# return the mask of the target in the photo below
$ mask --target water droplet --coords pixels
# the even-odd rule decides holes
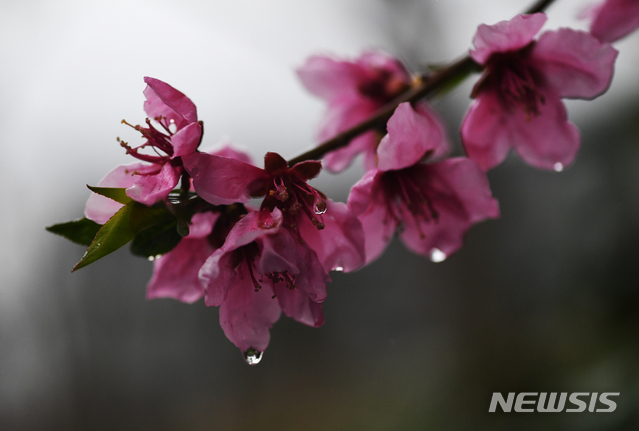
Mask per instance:
[[[436,248],[433,248],[430,252],[430,260],[433,262],[437,263],[442,262],[446,260],[447,256],[445,253],[440,250]]]
[[[339,266],[337,267],[336,268],[335,266],[334,271],[340,272],[343,272],[344,270],[344,268]]]
[[[325,202],[323,201],[319,201],[315,204],[314,208],[314,212],[319,215],[322,214],[326,213],[327,207]]]
[[[250,365],[254,365],[258,364],[261,360],[263,356],[263,352],[258,351],[252,347],[247,350],[243,352],[243,356],[246,363]]]
[[[154,261],[158,259],[163,256],[160,254],[153,256],[149,256],[148,259],[148,261]]]
[[[564,165],[562,163],[558,162],[556,163],[555,163],[553,167],[556,172],[560,172],[564,170]]]

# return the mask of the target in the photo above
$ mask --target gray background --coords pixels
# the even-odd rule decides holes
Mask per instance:
[[[184,430],[471,429],[637,429],[639,397],[639,269],[639,145],[638,33],[615,45],[621,50],[613,88],[595,102],[568,102],[571,119],[582,129],[583,147],[574,166],[559,174],[534,170],[513,157],[489,174],[493,192],[500,202],[503,217],[471,228],[465,248],[443,263],[434,264],[394,242],[380,260],[355,274],[334,274],[325,306],[326,326],[316,330],[282,317],[272,330],[272,341],[261,364],[249,368],[219,327],[217,309],[165,300],[145,301],[145,287],[153,265],[122,250],[72,275],[70,269],[84,250],[43,230],[44,226],[79,217],[89,193],[84,184],[95,184],[114,166],[129,162],[114,138],[136,141],[135,133],[119,123],[122,117],[136,124],[143,121],[143,75],[163,79],[192,98],[205,125],[205,147],[229,139],[259,160],[267,150],[291,157],[310,147],[324,104],[304,91],[293,72],[312,53],[352,56],[371,46],[397,53],[411,66],[449,61],[467,50],[477,25],[507,19],[528,6],[527,1],[423,0],[221,2],[187,1],[4,1],[0,2],[0,127],[3,210],[0,228],[0,429]],[[609,414],[487,414],[491,392],[621,392],[616,412]],[[448,121],[451,138],[457,140],[472,81],[435,104]],[[361,173],[357,166],[341,176],[322,175],[313,185],[342,202]],[[586,28],[573,18],[587,2],[560,0],[549,11],[548,29],[566,25]]]

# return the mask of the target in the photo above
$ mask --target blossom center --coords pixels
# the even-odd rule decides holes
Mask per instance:
[[[143,127],[139,125],[132,125],[125,120],[121,122],[141,133],[143,137],[147,140],[144,144],[134,148],[130,146],[127,142],[117,139],[121,146],[126,149],[126,153],[140,160],[156,164],[163,164],[167,162],[174,153],[173,147],[171,143],[171,137],[174,133],[169,129],[172,124],[166,117],[157,116],[153,119],[162,127],[163,131],[157,129],[151,122],[149,118],[146,118],[146,123],[148,127]],[[157,155],[152,155],[141,153],[138,151],[149,146]]]
[[[496,53],[492,55],[488,62],[485,76],[478,82],[473,90],[473,97],[488,87],[499,95],[501,101],[510,112],[521,109],[526,113],[527,119],[538,116],[541,112],[541,108],[545,103],[545,98],[540,89],[543,85],[542,75],[535,68],[531,66],[528,57],[532,44],[522,50],[504,53]]]
[[[295,220],[298,214],[303,213],[319,231],[325,227],[322,216],[326,211],[326,196],[294,174],[273,177],[271,190],[268,193],[262,204],[261,209],[272,209],[276,207],[282,211],[285,220],[292,228],[296,228],[297,224]],[[263,215],[268,212],[262,211]]]
[[[265,273],[256,278],[256,269],[254,261],[259,254],[259,249],[257,243],[254,242],[238,249],[238,253],[241,253],[239,260],[245,264],[249,275],[253,284],[255,292],[259,292],[262,287],[262,283],[266,282],[270,282],[273,289],[277,283],[284,283],[289,290],[295,289],[295,276],[290,274],[287,270],[280,272]]]
[[[404,169],[404,170],[384,172],[381,183],[383,188],[384,197],[384,201],[386,205],[386,216],[383,223],[392,221],[399,226],[406,217],[412,217],[415,221],[422,240],[426,236],[422,231],[420,226],[422,222],[437,222],[439,214],[433,205],[432,200],[423,188],[414,180],[410,169]]]
[[[369,78],[358,85],[358,92],[368,98],[383,104],[388,102],[401,93],[409,88],[410,86],[403,77],[397,75],[388,70],[376,68],[372,70]]]

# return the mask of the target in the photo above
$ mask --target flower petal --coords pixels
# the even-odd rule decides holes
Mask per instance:
[[[318,327],[324,325],[324,317],[322,311],[322,304],[312,301],[307,294],[299,289],[290,290],[281,283],[277,283],[274,289],[277,300],[280,305],[282,310],[287,316],[292,318],[301,323],[314,327]]]
[[[578,128],[568,120],[566,109],[559,96],[550,91],[544,92],[545,104],[541,106],[539,115],[530,117],[520,110],[515,112],[511,117],[512,133],[512,145],[520,156],[529,164],[538,168],[551,170],[556,169],[559,163],[562,167],[566,167],[572,163],[580,146],[580,134]]]
[[[85,206],[85,216],[99,224],[105,224],[123,205],[113,200],[92,192]],[[129,165],[117,167],[109,173],[98,183],[98,187],[128,188],[133,186],[137,177],[131,174],[136,171],[143,171],[147,168],[154,168],[153,166],[145,165],[138,163],[134,163]]]
[[[256,292],[249,276],[229,288],[225,299],[220,306],[219,314],[221,327],[229,340],[243,351],[252,347],[257,350],[263,352],[269,344],[270,338],[269,330],[279,318],[281,313],[279,302],[273,296],[273,292],[270,286],[266,285]]]
[[[166,199],[168,195],[175,187],[178,183],[180,178],[180,173],[178,169],[173,167],[170,163],[165,163],[157,174],[145,174],[135,175],[135,179],[133,187],[127,189],[127,195],[138,202],[150,206],[161,200]]]
[[[402,211],[406,215],[402,220],[404,228],[401,234],[403,242],[414,252],[428,256],[436,249],[448,256],[462,247],[464,235],[473,224],[488,218],[499,218],[499,205],[492,196],[485,173],[469,158],[452,158],[439,163],[416,165],[405,172],[425,192],[438,215],[436,220],[429,220],[421,217],[409,216],[410,210]]]
[[[628,35],[639,27],[639,3],[635,0],[607,0],[597,9],[590,31],[595,37],[604,42],[614,42]]]
[[[493,53],[501,52],[514,51],[522,48],[531,43],[534,37],[542,27],[547,18],[543,12],[530,15],[518,15],[509,21],[502,21],[493,25],[487,25],[483,24],[479,26],[473,42],[475,48],[470,51],[470,56],[476,61],[481,64],[485,64]]]
[[[281,229],[277,234],[265,236],[260,239],[261,248],[258,269],[263,274],[287,271],[294,276],[296,289],[301,290],[314,302],[323,302],[326,297],[326,285],[330,279],[319,260],[317,255],[313,250],[293,236],[287,229]]]
[[[375,169],[366,173],[362,179],[352,187],[348,199],[348,207],[361,223],[365,237],[365,245],[366,265],[379,257],[391,240],[397,227],[397,223],[395,219],[387,214],[387,205],[380,186],[380,179],[381,171]]]
[[[154,261],[154,268],[153,275],[147,287],[147,299],[164,298],[171,298],[188,303],[195,302],[203,296],[204,289],[198,277],[199,270],[213,250],[206,238],[187,238],[181,240],[179,244],[172,250]]]
[[[546,82],[550,86],[562,97],[588,99],[594,98],[605,92],[610,85],[614,69],[614,63],[618,53],[610,44],[600,42],[588,33],[565,28],[554,31],[544,32],[534,46],[531,55],[531,59],[536,67],[544,73]]]
[[[512,127],[510,123],[510,115],[505,109],[496,92],[492,91],[487,91],[479,94],[477,98],[470,106],[462,123],[461,130],[462,141],[467,155],[478,164],[484,170],[488,170],[500,164],[506,157],[512,145]]]
[[[319,126],[318,141],[323,142],[336,136],[340,133],[352,127],[365,120],[376,111],[379,107],[375,102],[365,99],[357,98],[342,98],[330,104]],[[337,173],[342,171],[350,165],[356,155],[362,152],[375,152],[375,147],[379,139],[374,132],[368,132],[353,139],[347,146],[331,152],[323,158],[324,165],[329,171]]]
[[[446,137],[445,127],[437,114],[427,104],[420,104],[414,110],[410,103],[406,102],[399,105],[387,124],[388,134],[382,140],[377,150],[378,160],[378,167],[381,171],[402,169],[418,162],[429,152],[435,157],[441,157],[449,151],[450,145]]]
[[[338,270],[346,272],[357,270],[365,263],[364,233],[360,222],[352,213],[346,204],[334,202],[330,199],[326,201],[327,208],[321,219],[325,226],[323,230],[318,230],[307,217],[300,218],[299,228],[300,234],[304,240],[315,252],[326,271]]]
[[[154,118],[160,116],[174,120],[178,130],[193,122],[197,122],[197,111],[195,106],[191,100],[182,93],[162,81],[145,76],[144,80],[147,86],[143,92],[147,100],[144,104],[145,111],[150,118]]]
[[[271,177],[264,170],[232,158],[217,156],[205,153],[198,153],[182,158],[184,166],[193,179],[195,191],[205,200],[215,205],[227,205],[238,202],[245,203],[249,201],[251,196],[262,189],[265,183]]]
[[[317,96],[330,102],[336,98],[340,98],[347,94],[356,94],[360,74],[359,67],[351,62],[347,61],[342,61],[328,57],[318,55],[309,57],[304,65],[297,69],[298,76],[307,90]]]
[[[194,154],[200,142],[202,135],[202,126],[196,122],[190,124],[176,132],[171,138],[171,142],[174,152],[171,158],[174,158],[180,156],[185,156]]]

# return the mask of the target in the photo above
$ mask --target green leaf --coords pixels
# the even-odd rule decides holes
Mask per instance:
[[[126,195],[126,188],[119,188],[97,187],[86,185],[90,190],[96,193],[111,199],[115,201],[125,205],[133,201],[130,197]]]
[[[102,225],[83,217],[82,219],[61,223],[46,227],[46,230],[55,234],[60,235],[75,243],[82,245],[89,246]]]
[[[118,249],[136,237],[137,234],[154,225],[161,223],[166,223],[166,220],[173,217],[164,206],[160,206],[148,207],[135,201],[131,201],[114,214],[98,231],[94,239],[82,258],[74,267],[72,271],[77,270],[90,264]]]
[[[178,245],[182,238],[177,229],[178,224],[177,220],[173,219],[167,223],[159,224],[153,226],[140,232],[133,240],[131,247],[131,252],[136,255],[147,257],[153,257],[164,254],[170,251]]]

